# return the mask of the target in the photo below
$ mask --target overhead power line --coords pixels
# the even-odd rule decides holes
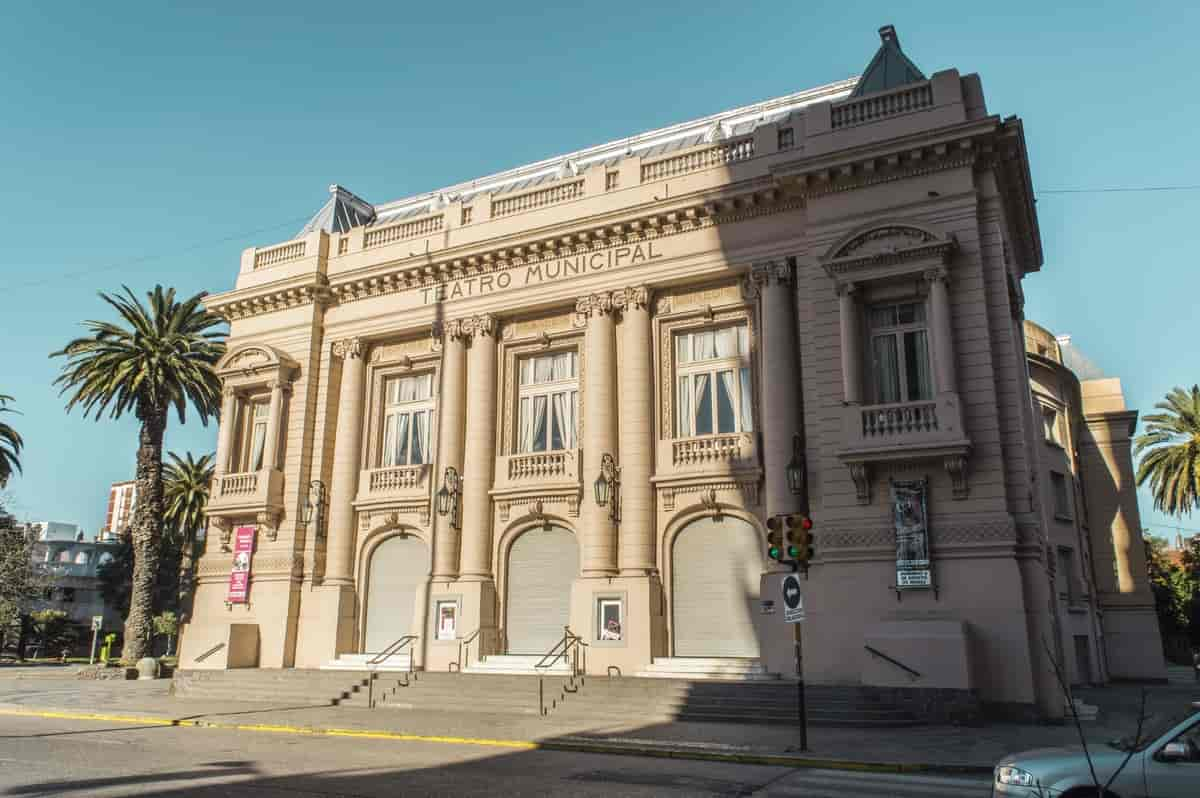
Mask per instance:
[[[1200,190],[1200,184],[1195,185],[1157,186],[1123,187],[1070,188],[1050,189],[1035,190],[1035,194],[1071,194],[1094,193],[1117,193],[1150,192],[1187,191]]]

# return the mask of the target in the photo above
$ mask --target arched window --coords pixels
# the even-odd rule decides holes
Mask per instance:
[[[89,560],[89,554],[85,551],[80,551],[76,553],[74,559],[74,563],[78,565],[86,565]]]

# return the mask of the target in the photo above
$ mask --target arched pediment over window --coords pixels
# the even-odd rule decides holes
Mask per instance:
[[[298,364],[286,354],[270,346],[262,344],[243,344],[230,349],[217,365],[216,370],[220,377],[241,376],[249,376],[273,373],[278,373],[286,378],[299,369]]]
[[[958,244],[953,236],[917,222],[894,220],[874,223],[857,229],[837,241],[820,260],[822,266],[830,277],[839,282],[851,282],[871,279],[948,264]]]

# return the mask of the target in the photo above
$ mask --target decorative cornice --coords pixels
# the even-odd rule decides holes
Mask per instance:
[[[324,274],[307,274],[300,277],[278,281],[254,288],[236,290],[223,294],[206,297],[204,304],[208,310],[230,321],[275,311],[313,304],[325,304],[333,298]]]

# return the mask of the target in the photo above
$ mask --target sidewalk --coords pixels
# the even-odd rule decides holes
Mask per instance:
[[[1078,744],[1074,726],[996,723],[983,726],[922,726],[890,729],[810,728],[808,752],[800,752],[798,730],[788,727],[745,724],[670,722],[631,727],[561,722],[552,717],[418,712],[380,708],[302,707],[245,702],[221,702],[171,697],[168,681],[101,682],[23,678],[0,679],[0,714],[64,713],[115,722],[226,728],[263,732],[376,736],[401,740],[527,748],[604,751],[659,756],[896,771],[988,772],[1004,754],[1032,748]],[[1079,691],[1080,698],[1102,707],[1099,719],[1083,726],[1089,741],[1098,743],[1133,732],[1140,688],[1127,684]],[[1151,688],[1148,709],[1176,707],[1200,694],[1192,685],[1175,683]]]

